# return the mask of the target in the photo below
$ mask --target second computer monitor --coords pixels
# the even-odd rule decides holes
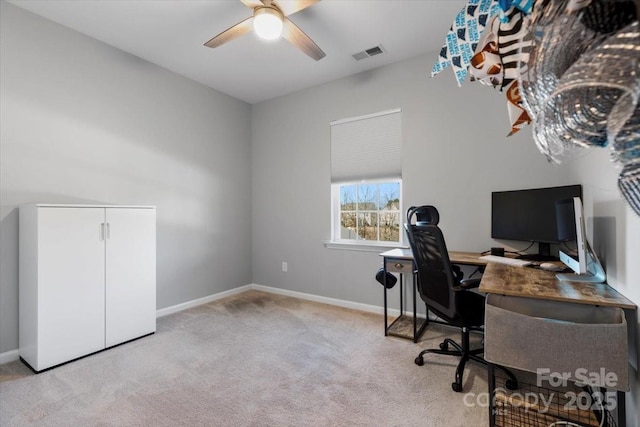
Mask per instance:
[[[531,254],[529,258],[536,260],[558,259],[551,252],[550,244],[558,244],[560,240],[558,234],[556,215],[556,201],[571,199],[575,197],[582,197],[582,189],[581,185],[564,186],[504,191],[497,191],[492,193],[491,238],[517,241],[534,242],[538,243],[538,254]]]
[[[575,274],[558,274],[557,278],[562,281],[575,281],[582,282],[603,283],[606,278],[606,274],[596,254],[592,249],[588,241],[582,202],[578,196],[572,199],[558,202],[556,206],[558,227],[561,244],[559,252],[560,260],[567,266],[573,270]]]

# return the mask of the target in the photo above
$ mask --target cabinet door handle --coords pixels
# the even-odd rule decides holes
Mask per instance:
[[[399,263],[395,263],[395,268],[400,269],[403,267],[403,264]]]

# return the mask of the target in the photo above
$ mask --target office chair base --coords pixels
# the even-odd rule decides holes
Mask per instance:
[[[513,390],[517,390],[519,387],[517,380],[513,379],[507,379],[505,383],[506,388],[513,391]]]
[[[462,334],[463,345],[459,344],[450,338],[446,338],[443,342],[439,344],[439,349],[428,349],[421,351],[414,361],[417,366],[424,366],[424,354],[431,353],[461,357],[459,363],[456,369],[455,380],[451,385],[454,392],[461,392],[463,388],[462,383],[464,370],[467,361],[472,360],[487,366],[488,362],[479,354],[483,354],[485,348],[480,348],[472,350],[468,350],[469,342],[468,332],[463,329]],[[514,390],[518,389],[518,382],[514,375],[507,369],[499,365],[493,365],[497,368],[502,370],[510,378],[506,380],[505,385],[509,390]],[[448,348],[453,347],[453,349]]]

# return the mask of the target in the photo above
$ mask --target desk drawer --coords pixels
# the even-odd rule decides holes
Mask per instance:
[[[406,259],[385,259],[385,269],[389,272],[400,273],[404,273],[411,274],[413,271],[413,261]]]

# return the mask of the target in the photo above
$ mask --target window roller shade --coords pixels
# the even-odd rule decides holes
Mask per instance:
[[[401,178],[402,174],[401,141],[401,118],[400,109],[332,122],[331,127],[331,183],[350,182],[370,179]]]

